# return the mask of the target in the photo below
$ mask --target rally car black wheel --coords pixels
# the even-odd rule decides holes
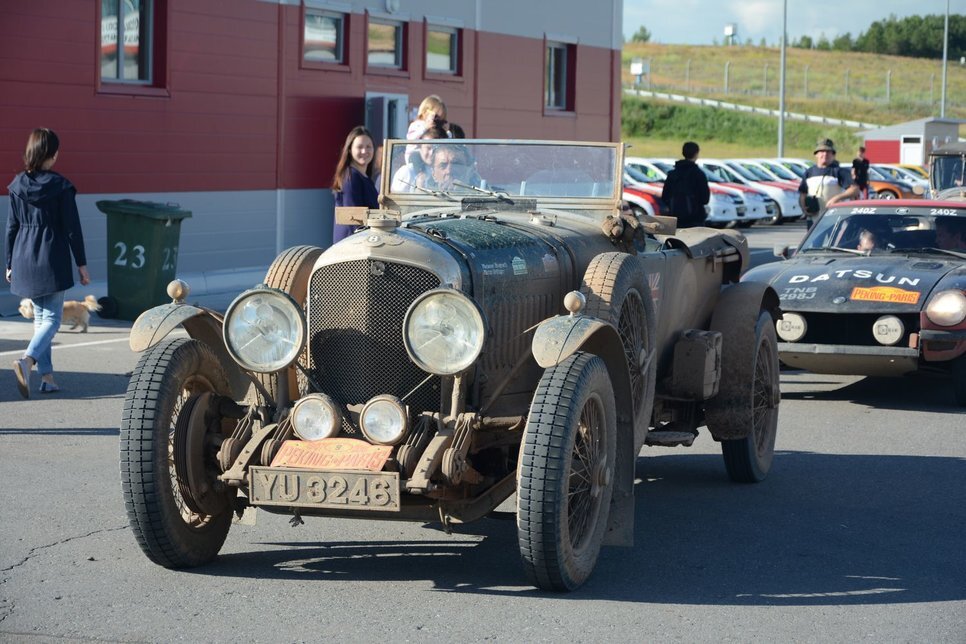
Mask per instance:
[[[606,527],[613,487],[613,474],[616,450],[616,408],[613,389],[604,361],[592,354],[578,353],[545,372],[535,392],[524,433],[522,453],[518,471],[517,509],[518,540],[525,572],[530,582],[544,590],[567,591],[577,588],[590,576],[596,563]]]
[[[185,337],[162,341],[142,355],[132,375],[125,398],[120,431],[120,447],[122,490],[129,522],[140,548],[155,563],[169,568],[192,567],[207,563],[215,557],[225,541],[231,522],[233,492],[217,482],[217,442],[203,435],[197,440],[186,425],[189,418],[209,397],[200,394],[213,393],[229,395],[228,378],[212,350],[202,342]],[[187,446],[201,444],[201,448],[189,451]]]
[[[286,291],[304,310],[308,284],[315,261],[322,252],[321,248],[305,245],[291,247],[279,254],[268,269],[264,282],[267,286]],[[307,389],[303,374],[293,364],[281,374],[255,374],[276,402],[278,398],[277,381],[282,378],[287,379],[289,386],[289,399],[296,400],[302,391]],[[307,368],[307,347],[297,362]]]
[[[719,404],[709,404],[708,423],[710,428],[724,416],[748,428],[747,435],[741,438],[720,441],[728,477],[737,482],[760,482],[766,477],[772,464],[777,428],[780,393],[777,341],[774,320],[768,311],[760,311],[752,336],[750,330],[735,329],[724,340],[722,361],[726,364],[731,363],[732,368],[723,379],[718,396],[711,400]],[[720,404],[728,405],[731,409],[719,409]]]
[[[647,276],[638,258],[624,253],[602,253],[592,260],[585,273],[581,291],[588,300],[584,314],[611,322],[619,330],[629,371],[632,402],[636,421],[642,419],[649,423],[653,407],[657,362],[650,353],[654,350],[655,316]]]
[[[966,407],[966,355],[963,355],[956,359],[952,366],[953,384],[953,388],[954,398],[957,405]]]

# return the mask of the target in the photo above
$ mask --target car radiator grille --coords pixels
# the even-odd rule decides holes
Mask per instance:
[[[438,411],[440,407],[440,379],[437,375],[420,385],[429,375],[410,361],[403,342],[403,321],[406,311],[417,296],[440,285],[439,279],[432,273],[409,265],[366,259],[325,266],[315,271],[310,282],[308,302],[309,344],[309,370],[315,383],[326,393],[342,404],[364,403],[378,394],[391,394],[402,398],[418,387],[414,393],[404,400],[413,416],[423,411]]]
[[[805,337],[799,342],[821,344],[834,344],[858,346],[882,346],[873,336],[873,326],[876,320],[884,314],[872,313],[855,314],[809,313],[799,312],[805,317],[808,326]],[[905,327],[905,332],[902,338],[895,346],[905,347],[909,346],[909,334],[919,330],[919,313],[897,315]]]

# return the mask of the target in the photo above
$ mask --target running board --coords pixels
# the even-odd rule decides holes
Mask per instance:
[[[665,447],[682,446],[691,446],[696,436],[694,433],[682,431],[651,431],[646,437],[645,444],[651,446],[661,446]]]

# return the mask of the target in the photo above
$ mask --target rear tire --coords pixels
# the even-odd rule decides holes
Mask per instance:
[[[200,341],[186,338],[168,339],[147,350],[141,357],[132,375],[124,401],[120,434],[120,449],[122,492],[131,528],[140,547],[151,561],[168,568],[194,567],[207,563],[217,555],[227,536],[232,516],[230,501],[236,493],[228,488],[223,492],[228,499],[225,510],[215,515],[207,515],[190,509],[181,489],[188,483],[179,477],[176,470],[175,429],[183,408],[187,414],[198,394],[208,392],[230,396],[228,378],[211,348]],[[209,453],[180,455],[208,473],[206,484],[217,490],[217,459],[213,450]]]
[[[525,573],[532,584],[544,590],[569,591],[579,587],[591,574],[595,566],[606,529],[613,488],[614,468],[616,457],[616,407],[612,385],[603,360],[591,354],[577,353],[545,372],[535,392],[525,430],[518,472],[517,511],[518,540]]]
[[[966,355],[962,355],[955,360],[952,366],[953,386],[954,399],[957,405],[966,407]]]
[[[769,311],[760,310],[753,331],[734,323],[737,316],[725,315],[712,321],[712,329],[723,333],[722,363],[724,367],[718,394],[706,403],[706,420],[712,435],[745,435],[741,438],[721,440],[722,453],[729,477],[736,482],[759,482],[765,479],[773,461],[780,397],[779,370],[775,325]]]

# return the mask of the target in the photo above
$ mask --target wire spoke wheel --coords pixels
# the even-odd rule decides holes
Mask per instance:
[[[199,566],[214,558],[225,541],[230,526],[232,502],[235,492],[217,481],[216,437],[207,435],[207,425],[195,418],[196,405],[206,405],[209,393],[228,396],[230,391],[228,379],[212,349],[198,340],[178,338],[167,340],[147,350],[141,357],[132,375],[125,398],[120,433],[122,491],[131,528],[142,551],[155,563],[170,568]],[[201,506],[218,510],[205,513]],[[220,427],[217,418],[213,427]]]
[[[739,324],[732,324],[725,334],[722,359],[725,365],[721,387],[717,396],[709,401],[706,413],[709,428],[715,433],[742,437],[721,440],[721,448],[729,478],[737,482],[759,482],[767,476],[772,463],[777,429],[780,393],[777,339],[773,319],[767,311],[759,311],[753,332]]]
[[[651,353],[654,349],[655,317],[648,278],[638,257],[624,253],[601,253],[592,260],[585,273],[581,290],[587,300],[585,314],[610,322],[616,327],[620,335],[630,378],[630,386],[635,422],[649,422],[653,407],[657,361],[652,359]]]
[[[518,538],[524,569],[531,583],[545,590],[568,591],[578,587],[590,576],[597,560],[607,523],[613,487],[613,466],[616,450],[616,408],[612,384],[603,360],[589,353],[576,353],[557,366],[547,369],[536,390],[525,430],[518,474],[517,510]]]
[[[648,335],[646,325],[647,317],[646,310],[639,292],[632,290],[627,293],[621,308],[618,328],[624,349],[630,376],[630,388],[634,411],[640,413],[644,405],[647,394],[648,380],[642,362],[647,360],[647,352],[650,347],[650,339]]]

